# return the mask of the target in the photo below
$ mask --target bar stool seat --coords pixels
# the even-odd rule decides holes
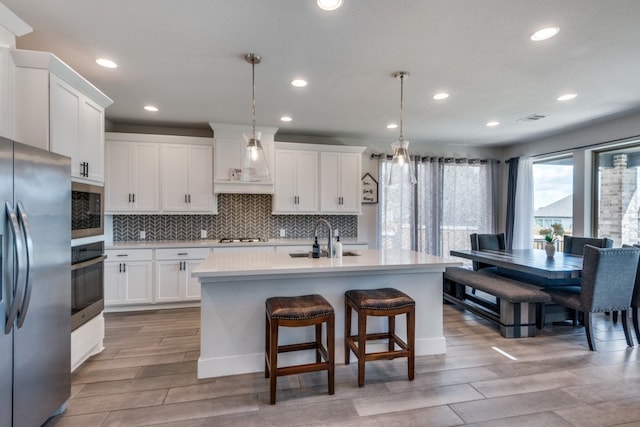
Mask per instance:
[[[334,395],[335,345],[335,315],[333,306],[321,295],[310,295],[287,297],[271,297],[266,300],[265,345],[265,378],[270,378],[270,404],[276,404],[276,385],[277,377],[281,376],[326,370],[328,375],[328,394]],[[285,327],[298,327],[315,326],[315,341],[278,346],[278,331],[280,326]],[[316,355],[315,363],[278,367],[278,353],[298,351],[301,350],[315,350]],[[327,346],[322,345],[322,323],[326,323],[326,332]]]
[[[351,350],[358,360],[358,387],[364,387],[365,362],[375,360],[387,360],[402,357],[408,357],[408,380],[414,380],[415,364],[415,301],[403,292],[393,288],[383,288],[381,289],[359,290],[349,290],[345,292],[345,365],[350,364],[350,356]],[[388,318],[388,328],[387,332],[367,334],[367,316],[384,316]],[[406,314],[407,341],[406,342],[396,335],[395,328],[395,316]],[[366,342],[371,340],[387,340],[389,346],[386,351],[366,353]],[[351,328],[352,309],[356,312],[358,317],[358,331],[356,335],[352,335]]]

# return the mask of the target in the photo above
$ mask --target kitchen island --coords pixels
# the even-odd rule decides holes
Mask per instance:
[[[265,299],[274,296],[292,296],[316,293],[323,295],[334,307],[336,316],[336,362],[344,364],[344,292],[349,289],[361,289],[393,287],[405,292],[416,301],[416,355],[440,354],[446,351],[442,314],[442,274],[447,266],[462,265],[454,260],[411,251],[359,250],[356,256],[345,256],[341,258],[325,258],[291,257],[288,253],[264,252],[212,254],[201,264],[195,268],[192,274],[201,283],[201,345],[198,366],[198,377],[203,378],[264,371]],[[310,340],[313,335],[313,328],[281,328],[280,344]],[[278,355],[284,365],[308,361],[310,352],[297,352]],[[386,318],[370,318],[369,326],[386,331]],[[406,337],[405,323],[399,320],[396,324],[397,332],[401,337]],[[372,350],[381,344],[367,345]]]
[[[192,272],[201,283],[201,301],[200,358],[198,362],[198,378],[204,378],[264,371],[265,300],[270,297],[321,294],[333,305],[336,313],[336,362],[344,364],[344,292],[349,289],[363,289],[393,287],[406,293],[416,301],[416,355],[439,354],[446,351],[442,322],[442,277],[445,267],[460,265],[458,261],[410,251],[392,251],[370,249],[356,251],[357,255],[338,258],[294,258],[286,253],[232,253],[212,254]],[[311,340],[314,328],[281,328],[280,344]],[[278,355],[283,364],[296,363],[307,360],[311,352],[297,352]],[[370,318],[369,326],[386,331],[386,318]],[[396,328],[401,338],[406,336],[405,321],[397,321]],[[366,346],[375,350],[376,343]]]

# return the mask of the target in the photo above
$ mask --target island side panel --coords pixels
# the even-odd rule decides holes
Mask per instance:
[[[202,297],[201,302],[201,352],[198,364],[198,377],[203,378],[264,371],[264,357],[265,299],[274,296],[292,296],[316,293],[323,295],[334,307],[336,314],[336,363],[344,363],[344,292],[349,289],[363,289],[387,287],[394,287],[410,295],[416,302],[416,355],[442,354],[446,352],[446,343],[443,334],[442,303],[442,272],[431,269],[427,272],[372,272],[346,276],[300,277],[288,278],[284,275],[273,279],[268,274],[259,279],[221,279],[201,278]],[[313,328],[280,328],[280,344],[313,340]],[[298,363],[307,363],[312,360],[313,352],[298,352],[279,355],[279,365]],[[368,322],[369,330],[386,331],[386,318],[370,318]],[[399,316],[396,322],[398,334],[402,337],[406,337],[405,316]],[[376,344],[367,347],[376,351]],[[383,351],[383,346],[379,343],[378,348]]]

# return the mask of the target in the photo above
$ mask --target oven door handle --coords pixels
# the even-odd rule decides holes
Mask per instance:
[[[18,310],[23,298],[24,292],[22,285],[24,281],[25,272],[26,268],[23,255],[25,248],[17,217],[12,208],[11,202],[5,201],[5,208],[10,229],[13,235],[13,247],[17,265],[17,271],[11,274],[12,283],[9,290],[12,292],[10,304],[6,320],[5,329],[5,334],[9,334],[11,331],[18,313]]]
[[[17,328],[21,328],[23,325],[27,315],[31,299],[32,287],[33,241],[26,211],[22,202],[18,200],[16,213],[19,224],[21,225],[26,248],[26,273],[24,293],[23,301],[20,308],[17,319]]]
[[[107,255],[101,255],[101,256],[85,261],[71,265],[71,271],[73,271],[93,265],[104,261],[107,257]]]

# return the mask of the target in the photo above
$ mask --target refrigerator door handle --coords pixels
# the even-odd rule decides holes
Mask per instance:
[[[26,267],[24,264],[24,258],[22,255],[25,249],[17,217],[12,208],[11,202],[5,201],[5,208],[10,227],[9,228],[13,234],[14,248],[15,257],[18,265],[17,272],[12,274],[14,281],[11,287],[13,294],[8,312],[5,329],[5,335],[10,333],[18,313],[18,310],[23,298],[24,292],[22,285],[24,281],[23,277],[25,274]]]
[[[17,318],[17,328],[21,328],[27,315],[31,298],[32,286],[32,273],[33,241],[26,211],[22,202],[18,200],[16,212],[18,219],[18,221],[22,228],[26,245],[26,275],[24,291],[24,297]]]

